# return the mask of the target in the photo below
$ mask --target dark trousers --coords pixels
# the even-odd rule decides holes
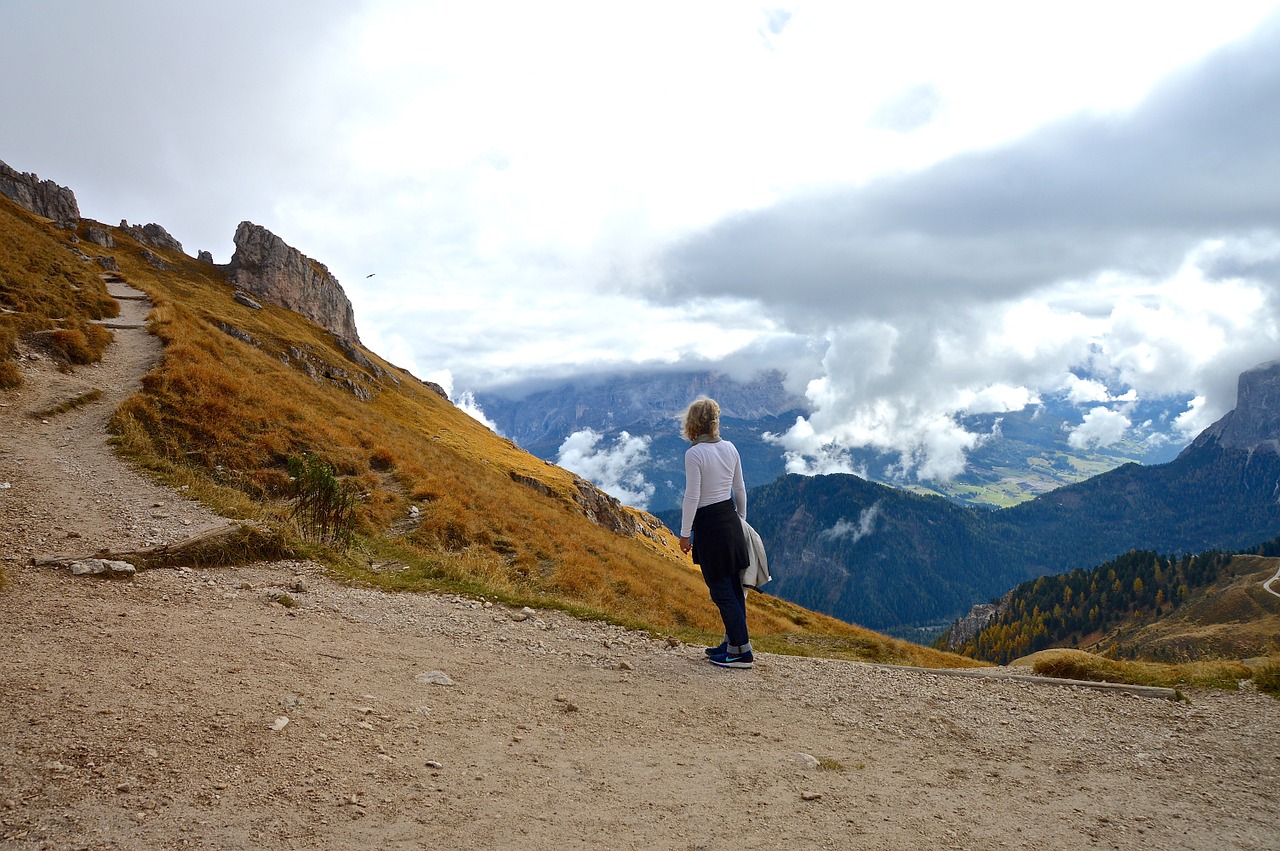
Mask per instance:
[[[747,568],[749,559],[746,541],[739,518],[730,499],[699,508],[694,519],[692,529],[693,559],[700,567],[712,601],[719,611],[725,628],[726,639],[731,651],[742,651],[750,648],[746,617],[745,595],[741,586],[741,572]]]

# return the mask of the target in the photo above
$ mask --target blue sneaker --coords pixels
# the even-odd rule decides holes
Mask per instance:
[[[727,640],[721,642],[718,646],[705,648],[704,652],[708,657],[723,654],[727,652],[728,644],[727,646]]]
[[[749,669],[753,667],[753,653],[748,651],[740,654],[730,654],[726,652],[709,655],[708,660],[713,664],[721,667],[734,668]]]

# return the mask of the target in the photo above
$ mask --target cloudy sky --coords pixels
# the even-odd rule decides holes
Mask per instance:
[[[1239,371],[1280,357],[1280,2],[773,2],[431,2],[403,0],[0,0],[0,72],[6,82],[0,160],[74,189],[83,215],[107,222],[162,223],[186,248],[229,260],[236,224],[251,219],[330,268],[351,296],[363,341],[376,352],[461,394],[588,372],[716,367],[744,377],[761,367],[782,368],[815,410],[781,438],[797,470],[841,470],[846,446],[902,451],[906,469],[928,477],[953,475],[979,437],[956,425],[957,414],[1018,410],[1048,394],[1069,393],[1087,415],[1075,441],[1105,444],[1125,435],[1135,403],[1166,395],[1192,399],[1178,423],[1189,438],[1233,406]]]

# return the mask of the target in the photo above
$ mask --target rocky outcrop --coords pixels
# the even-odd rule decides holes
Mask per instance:
[[[307,257],[261,226],[245,221],[240,224],[234,237],[235,251],[227,270],[229,281],[236,287],[264,301],[294,311],[324,327],[349,346],[359,344],[352,305],[340,285],[323,264]]]
[[[85,237],[88,241],[103,247],[110,248],[116,247],[114,239],[109,232],[102,228],[95,226],[91,226],[87,228]]]
[[[1239,378],[1236,407],[1200,434],[1185,451],[1184,455],[1204,446],[1216,444],[1222,448],[1264,452],[1280,455],[1280,360],[1258,365],[1242,373]]]
[[[20,173],[0,161],[0,193],[31,212],[64,225],[74,224],[80,220],[80,214],[76,199],[72,191],[49,180],[41,180],[34,173]]]
[[[946,635],[943,649],[955,652],[979,633],[993,620],[1001,615],[1006,611],[1014,593],[1010,591],[999,602],[975,604],[964,617],[955,621]]]
[[[131,225],[125,220],[121,220],[119,227],[140,243],[146,246],[179,252],[184,252],[181,243],[171,235],[160,224],[150,223],[140,226]]]
[[[580,478],[574,478],[575,500],[586,517],[597,525],[614,532],[629,537],[641,532],[642,528],[635,516],[628,512],[619,500],[601,491],[588,481]]]
[[[148,249],[144,248],[141,253],[142,258],[149,264],[158,269],[166,272],[172,268],[165,260]]]

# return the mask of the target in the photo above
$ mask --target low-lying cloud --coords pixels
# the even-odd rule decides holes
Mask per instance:
[[[646,509],[655,492],[655,486],[645,480],[641,466],[648,460],[650,440],[648,436],[633,436],[623,430],[610,446],[604,435],[591,429],[584,429],[570,435],[559,448],[557,464],[587,479],[603,491],[632,507]]]
[[[1132,425],[1131,420],[1123,413],[1100,406],[1094,408],[1084,415],[1082,424],[1073,430],[1068,438],[1068,444],[1075,449],[1086,449],[1111,446],[1121,440]]]
[[[848,543],[852,544],[871,534],[875,531],[875,524],[881,510],[881,501],[876,503],[860,512],[858,519],[855,523],[842,518],[832,527],[819,533],[819,539],[827,541],[834,541],[848,539]]]

